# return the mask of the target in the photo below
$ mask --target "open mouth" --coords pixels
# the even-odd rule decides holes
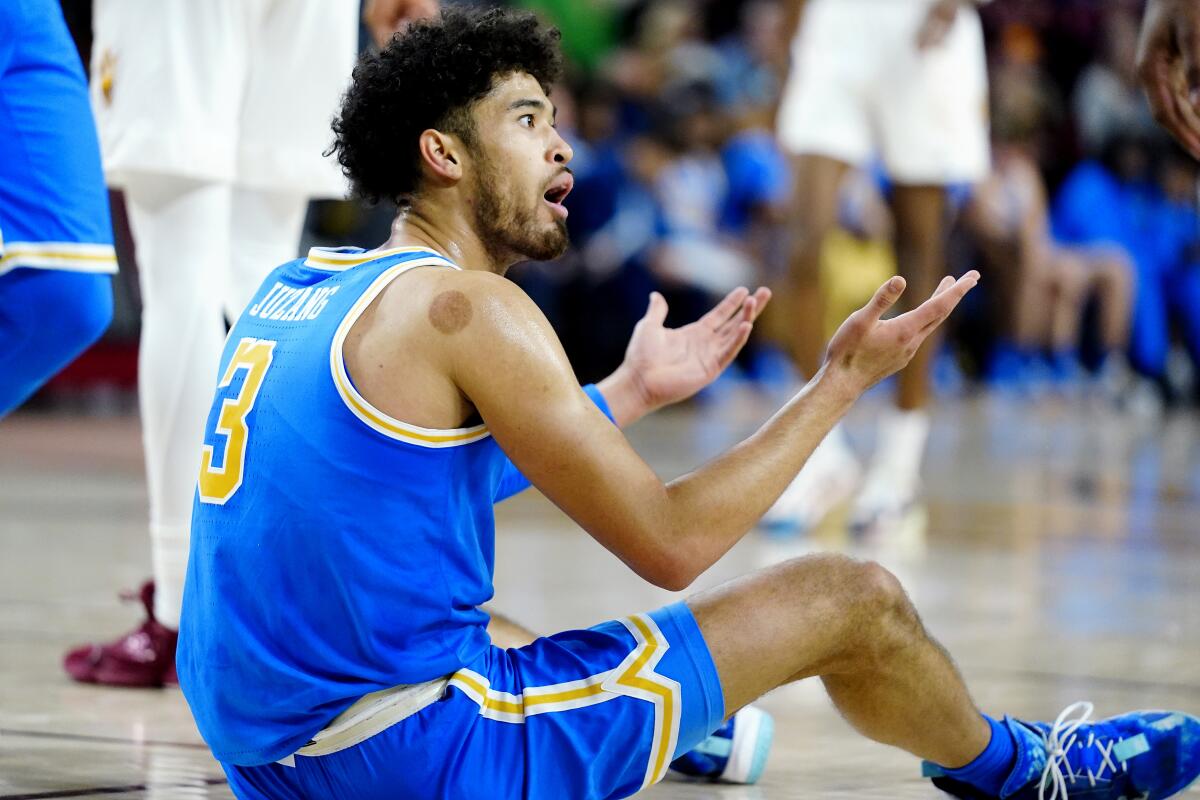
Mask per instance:
[[[562,203],[573,187],[573,178],[569,172],[563,172],[551,182],[550,186],[544,193],[543,198],[550,206],[553,212],[565,218],[568,212]]]

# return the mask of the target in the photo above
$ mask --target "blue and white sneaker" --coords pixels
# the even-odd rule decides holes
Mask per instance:
[[[774,722],[769,714],[753,706],[746,706],[737,712],[719,729],[695,748],[676,759],[670,768],[682,774],[728,783],[755,784],[762,775],[773,738]]]
[[[1004,722],[1017,744],[1017,761],[1000,794],[1000,800],[1158,800],[1180,793],[1200,776],[1200,719],[1182,713],[1165,711],[1140,711],[1089,723],[1093,704],[1081,701],[1066,708],[1053,723],[1025,722],[1005,717]],[[964,800],[996,800],[976,789],[948,777],[936,766],[924,761],[923,772],[939,788]]]

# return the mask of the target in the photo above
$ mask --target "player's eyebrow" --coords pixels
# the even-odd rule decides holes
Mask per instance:
[[[533,108],[540,111],[546,109],[546,103],[539,99],[533,98],[522,98],[512,102],[507,109],[510,111],[522,108]],[[552,120],[556,119],[557,109],[552,103],[550,107],[551,111]]]

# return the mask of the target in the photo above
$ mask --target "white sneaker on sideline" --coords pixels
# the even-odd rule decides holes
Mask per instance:
[[[849,524],[852,532],[860,534],[875,529],[891,528],[900,522],[916,503],[920,487],[920,466],[924,454],[930,423],[928,413],[922,410],[904,411],[892,410],[881,419],[878,445],[860,492],[851,509]]]
[[[814,451],[798,475],[763,517],[759,525],[769,531],[785,534],[803,534],[816,527],[832,510],[852,496],[861,481],[862,468],[851,449],[844,431],[839,425],[834,427]]]

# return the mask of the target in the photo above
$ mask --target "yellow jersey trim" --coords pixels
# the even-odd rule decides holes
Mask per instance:
[[[14,241],[4,243],[0,250],[0,275],[18,267],[50,269],[95,273],[114,273],[118,270],[116,254],[112,245],[65,242],[31,242]]]
[[[374,406],[361,395],[353,385],[345,366],[343,350],[344,341],[356,321],[376,297],[398,276],[414,268],[434,266],[462,269],[439,255],[398,264],[384,271],[365,291],[346,314],[334,335],[330,351],[330,363],[332,378],[339,395],[351,412],[371,428],[393,439],[425,447],[440,448],[472,443],[491,435],[485,425],[454,429],[432,429],[406,423],[390,416]],[[389,253],[410,251],[425,252],[420,248],[407,248]]]
[[[303,265],[327,271],[340,271],[381,259],[404,253],[431,252],[428,247],[401,247],[378,251],[358,252],[344,252],[337,248],[312,247]],[[442,257],[449,265],[453,263]]]
[[[642,788],[652,785],[664,777],[677,745],[682,707],[679,683],[656,672],[655,667],[669,648],[669,643],[652,618],[644,613],[620,620],[637,642],[634,648],[618,667],[580,680],[540,687],[527,687],[518,695],[492,689],[487,677],[468,669],[462,669],[450,676],[450,685],[456,687],[479,706],[481,716],[501,722],[521,724],[535,714],[560,712],[606,702],[624,696],[653,703],[655,717],[654,732]]]

